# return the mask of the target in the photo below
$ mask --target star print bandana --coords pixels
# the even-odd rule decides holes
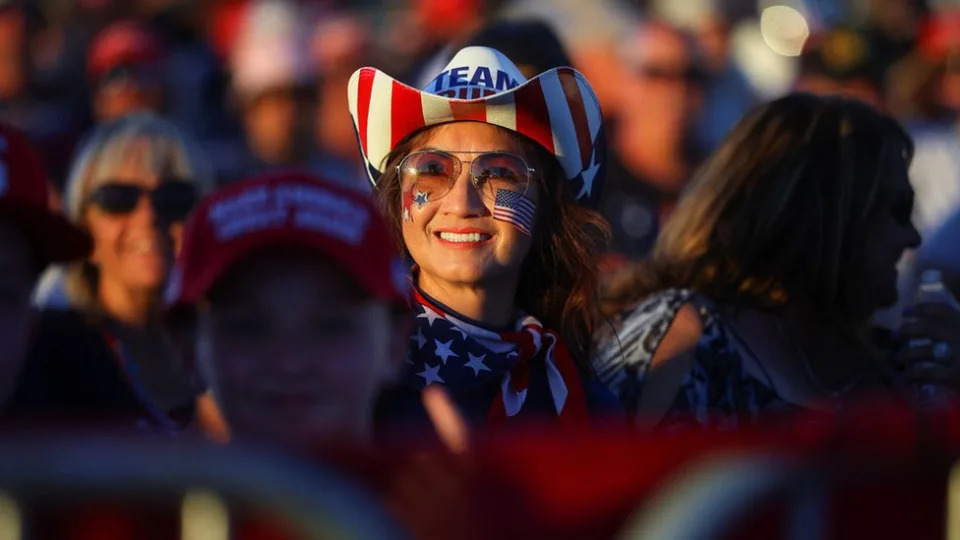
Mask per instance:
[[[487,412],[487,424],[497,425],[518,414],[526,404],[528,383],[537,363],[544,366],[553,409],[563,424],[582,426],[587,420],[586,400],[579,374],[568,351],[556,333],[545,329],[535,317],[523,315],[518,318],[512,331],[498,333],[473,325],[444,310],[414,289],[415,325],[403,374],[404,383],[419,390],[430,384],[443,384],[454,395],[486,386],[493,386],[499,389]]]

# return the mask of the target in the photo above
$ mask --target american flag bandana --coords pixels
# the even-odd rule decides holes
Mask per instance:
[[[530,199],[519,193],[508,190],[498,189],[495,198],[495,202],[492,214],[495,219],[511,223],[524,233],[530,235],[532,231],[536,207],[534,202]]]
[[[602,116],[598,99],[584,76],[570,67],[554,68],[527,80],[512,61],[495,49],[473,46],[460,50],[443,70],[422,90],[407,85],[372,67],[361,68],[352,75],[348,85],[348,104],[369,179],[375,187],[386,165],[386,157],[401,141],[425,127],[455,121],[477,121],[496,125],[523,135],[539,144],[557,159],[577,201],[589,207],[596,207],[602,187],[606,158]]]
[[[535,317],[521,314],[511,331],[498,333],[469,323],[442,309],[414,288],[415,324],[402,374],[405,383],[419,391],[429,384],[443,384],[456,400],[459,393],[490,385],[500,388],[486,413],[488,425],[495,426],[518,414],[525,405],[532,363],[543,361],[554,410],[563,424],[578,426],[586,424],[588,415],[585,396],[580,376],[569,352],[556,333],[545,329]]]

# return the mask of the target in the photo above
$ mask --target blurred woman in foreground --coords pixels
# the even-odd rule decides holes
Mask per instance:
[[[650,260],[620,276],[607,289],[605,308],[614,319],[616,331],[600,335],[593,362],[598,374],[641,421],[665,424],[688,422],[736,426],[763,413],[801,408],[832,410],[860,392],[894,387],[896,359],[909,362],[931,356],[931,350],[901,352],[898,358],[874,339],[867,320],[875,310],[897,301],[896,264],[904,250],[918,246],[921,239],[911,221],[913,194],[906,174],[913,150],[910,139],[895,121],[860,103],[842,98],[795,94],[753,110],[735,129],[697,177],[660,237]],[[909,333],[941,340],[955,339],[936,329],[957,323],[955,314],[940,312],[937,320],[923,319]]]
[[[170,431],[193,418],[193,404],[198,388],[178,363],[161,324],[161,293],[179,243],[183,220],[211,181],[201,160],[173,125],[151,114],[134,114],[101,126],[91,136],[73,165],[66,189],[65,210],[69,219],[90,233],[94,244],[90,258],[67,267],[64,280],[69,306],[67,310],[47,310],[43,315],[17,402],[25,413],[58,416],[65,414],[97,418],[124,418]]]

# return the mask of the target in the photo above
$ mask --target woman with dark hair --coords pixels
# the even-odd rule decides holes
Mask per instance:
[[[415,324],[400,390],[386,401],[388,415],[397,417],[419,408],[418,394],[427,384],[443,384],[472,424],[498,424],[516,415],[558,417],[563,422],[580,423],[588,417],[589,382],[587,352],[599,318],[597,260],[608,230],[602,218],[589,207],[598,197],[602,151],[595,151],[602,128],[598,103],[585,78],[570,68],[551,69],[528,81],[512,62],[493,48],[469,47],[461,50],[423,91],[411,88],[370,67],[357,71],[350,82],[350,105],[365,160],[383,209],[413,264]]]
[[[868,321],[874,310],[897,301],[896,264],[904,250],[918,246],[920,238],[910,219],[914,196],[906,175],[912,152],[911,140],[895,121],[858,102],[841,98],[794,94],[757,108],[738,125],[700,172],[662,233],[650,259],[617,277],[605,293],[605,312],[614,317],[616,332],[600,335],[592,363],[600,377],[641,420],[656,423],[690,422],[735,426],[767,412],[800,408],[833,409],[852,395],[894,385],[893,354],[874,340]],[[910,329],[913,334],[930,333],[931,323]],[[899,359],[916,361],[917,351],[903,351]]]

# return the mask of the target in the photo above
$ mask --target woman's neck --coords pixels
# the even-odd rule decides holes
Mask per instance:
[[[417,284],[421,291],[459,314],[493,327],[506,327],[512,322],[516,312],[515,297],[517,284],[515,280],[507,279],[499,280],[491,284],[456,284],[440,281],[421,273],[417,277]]]
[[[133,328],[144,328],[159,320],[159,293],[155,291],[143,290],[133,290],[120,284],[108,281],[101,281],[98,290],[98,298],[103,311],[111,318],[125,326]]]

